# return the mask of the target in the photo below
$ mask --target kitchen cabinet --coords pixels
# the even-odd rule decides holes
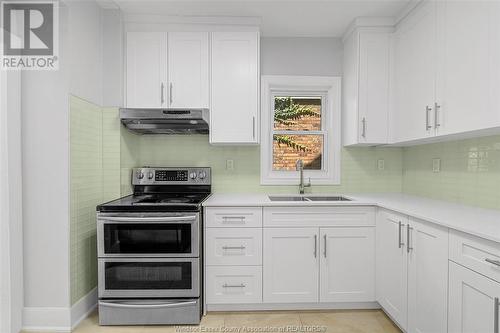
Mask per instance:
[[[371,227],[362,227],[358,228],[346,227],[333,227],[329,228],[320,228],[320,258],[320,302],[360,302],[375,301],[375,228]]]
[[[380,304],[401,328],[409,332],[446,332],[447,324],[447,316],[448,244],[448,230],[443,227],[428,224],[428,223],[386,210],[380,210],[377,216],[377,299]]]
[[[167,79],[166,74],[166,34],[159,32],[128,32],[126,40],[126,88],[125,105],[130,108],[157,108],[166,107],[165,85]]]
[[[127,32],[126,58],[126,106],[130,108],[208,108],[209,104],[209,37],[207,32]]]
[[[213,32],[211,43],[211,96],[210,119],[210,142],[214,144],[257,144],[259,140],[259,82],[260,78],[259,67],[259,32]]]
[[[394,118],[391,127],[394,142],[409,141],[429,137],[435,135],[433,110],[435,101],[436,67],[436,1],[426,1],[421,3],[417,9],[413,10],[405,20],[400,23],[394,35],[394,74],[392,114]]]
[[[449,323],[448,332],[453,333],[480,332],[498,332],[499,301],[500,295],[500,283],[460,265],[450,260],[449,265],[449,304],[448,321]]]
[[[168,67],[169,107],[174,108],[209,108],[209,36],[208,32],[168,32]]]
[[[409,217],[388,211],[380,210],[377,215],[376,226],[376,296],[377,300],[391,318],[399,324],[401,328],[406,329],[407,315],[407,272],[408,268],[407,253],[405,247],[406,237],[405,232]]]
[[[372,145],[388,143],[389,88],[390,68],[390,31],[386,28],[366,28],[362,30],[356,29],[344,40],[343,117],[343,146],[360,145]]]
[[[319,289],[318,280],[319,269],[318,228],[268,228],[264,229],[263,250],[264,254],[263,269],[263,298],[264,302],[273,303],[318,302],[318,293]]]

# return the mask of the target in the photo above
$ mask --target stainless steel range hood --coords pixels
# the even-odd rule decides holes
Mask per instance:
[[[120,108],[120,121],[129,129],[140,134],[209,134],[208,115],[208,109],[146,109]]]

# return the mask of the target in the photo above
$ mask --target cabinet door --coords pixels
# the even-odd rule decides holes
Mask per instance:
[[[438,134],[449,134],[469,131],[493,127],[500,125],[499,96],[500,65],[498,60],[500,56],[500,7],[498,1],[443,1],[438,3],[438,26],[439,32],[438,49],[439,63],[437,80],[437,103],[439,107],[437,115],[438,127]]]
[[[318,302],[319,249],[318,228],[264,228],[264,247],[263,284],[264,288],[263,295],[264,302],[273,303]]]
[[[325,302],[370,302],[375,301],[375,227],[348,228],[340,227],[320,228],[320,254],[321,258],[320,265],[320,301]]]
[[[360,143],[371,144],[376,144],[387,143],[388,139],[388,119],[389,97],[389,78],[390,70],[389,64],[390,38],[388,33],[378,32],[367,33],[360,33],[359,48],[359,94],[358,139]]]
[[[421,222],[410,218],[410,222],[407,228],[408,274],[408,333],[420,333],[447,332],[447,326],[448,269],[448,229],[442,227]]]
[[[126,106],[130,108],[153,108],[166,107],[166,34],[153,32],[127,32],[126,59]]]
[[[399,324],[401,328],[406,329],[407,319],[407,256],[405,231],[408,220],[406,216],[384,210],[380,210],[377,215],[376,238],[376,299],[389,315]]]
[[[174,108],[208,108],[209,104],[209,42],[208,33],[204,32],[175,32],[173,33],[168,33],[168,71],[169,77],[168,106]]]
[[[398,142],[419,139],[434,135],[433,110],[435,99],[436,35],[436,18],[435,1],[424,1],[398,27],[394,37],[395,68],[394,79],[394,97],[393,112],[394,122],[392,126],[394,141]]]
[[[500,284],[497,282],[453,262],[449,260],[449,285],[448,332],[452,333],[491,332],[495,332],[495,320],[499,317],[497,301],[500,296]]]
[[[212,36],[211,57],[212,70],[211,85],[211,114],[210,143],[258,143],[259,82],[259,34],[255,32],[214,32]]]

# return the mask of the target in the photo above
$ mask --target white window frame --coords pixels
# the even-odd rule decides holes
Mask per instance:
[[[261,185],[297,185],[299,175],[297,171],[276,171],[272,170],[273,156],[273,148],[274,96],[281,95],[300,95],[305,94],[322,97],[322,108],[321,112],[322,130],[326,132],[323,143],[322,170],[304,170],[304,175],[306,182],[309,177],[313,185],[340,185],[341,146],[341,77],[307,76],[289,76],[263,75],[261,81]],[[316,134],[316,131],[310,131],[305,134]]]

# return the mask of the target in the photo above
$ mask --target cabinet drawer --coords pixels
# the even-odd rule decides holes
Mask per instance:
[[[205,219],[207,227],[262,227],[262,208],[258,207],[228,207],[226,208],[206,208],[206,217]]]
[[[340,207],[268,207],[264,208],[264,227],[297,227],[301,226],[308,227],[337,226],[360,226],[375,225],[375,207]]]
[[[262,228],[206,228],[206,254],[205,256],[207,265],[261,265],[262,261]]]
[[[490,278],[500,282],[500,244],[498,243],[467,234],[450,229],[449,250],[450,259],[456,262]]]
[[[262,303],[262,267],[258,266],[206,266],[206,290],[207,304],[248,303]]]

